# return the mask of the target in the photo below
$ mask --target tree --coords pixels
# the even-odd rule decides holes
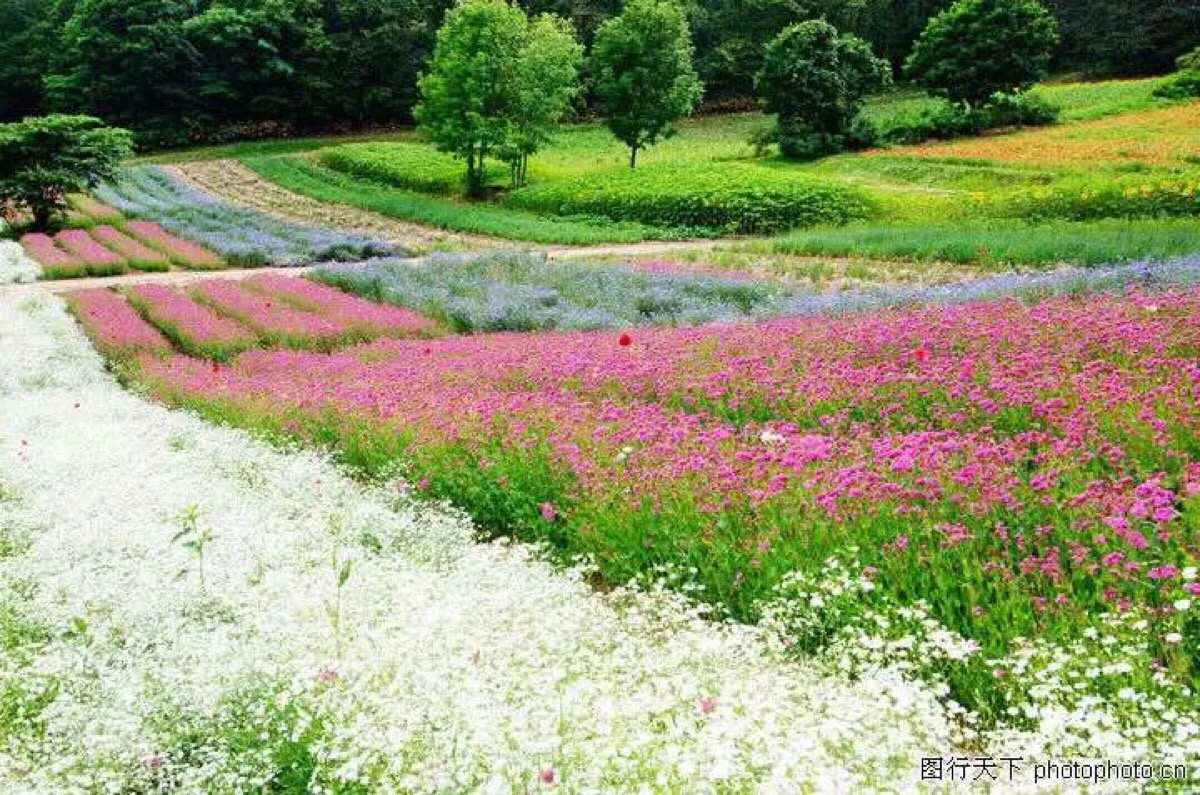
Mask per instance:
[[[778,115],[777,134],[783,154],[791,157],[835,151],[845,147],[866,96],[890,83],[890,69],[886,61],[875,57],[867,43],[853,36],[839,34],[833,26],[822,20],[813,20],[785,28],[766,48],[763,68],[757,81],[764,110]]]
[[[621,14],[603,23],[597,31],[590,64],[595,88],[607,125],[614,135],[630,149],[630,167],[636,167],[638,151],[675,133],[673,122],[692,112],[702,93],[702,87],[692,64],[693,47],[686,18],[681,8],[668,0],[631,0]]]
[[[466,0],[447,13],[445,24],[438,32],[433,55],[427,71],[419,81],[421,100],[415,111],[420,131],[441,150],[464,159],[467,167],[466,182],[468,194],[479,195],[483,188],[488,154],[505,145],[510,136],[513,87],[527,36],[528,20],[522,11],[501,0]]]
[[[51,109],[74,112],[82,111],[148,133],[146,141],[161,144],[177,144],[186,141],[181,120],[193,117],[197,111],[194,74],[196,55],[183,36],[182,23],[194,9],[190,0],[80,0],[62,31],[60,64],[44,79]]]
[[[1018,93],[1026,90],[1043,76],[1058,40],[1057,23],[1037,0],[958,0],[952,6],[932,19],[919,39],[906,63],[906,72],[930,91],[970,105],[984,105],[996,93]]]
[[[0,207],[8,217],[24,209],[33,215],[35,229],[46,230],[57,216],[66,210],[66,194],[92,189],[100,182],[113,176],[122,160],[132,154],[132,135],[126,130],[108,127],[94,117],[53,115],[26,119],[22,122],[0,125]]]
[[[511,164],[513,186],[526,183],[529,157],[549,142],[558,123],[567,112],[580,89],[578,75],[583,59],[583,49],[576,39],[569,23],[560,18],[545,14],[537,17],[529,26],[527,38],[519,55],[512,91],[511,128],[509,138],[504,147],[507,161]]]

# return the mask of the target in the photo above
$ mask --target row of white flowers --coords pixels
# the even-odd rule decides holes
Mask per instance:
[[[36,281],[41,275],[41,269],[39,265],[27,256],[20,244],[13,241],[0,240],[0,285]]]
[[[912,791],[919,783],[921,757],[943,755],[956,746],[956,721],[936,692],[889,668],[855,679],[781,657],[762,629],[712,622],[674,592],[630,589],[602,595],[587,586],[582,571],[557,571],[527,547],[476,544],[469,521],[449,508],[416,503],[400,486],[361,486],[314,453],[277,450],[243,435],[152,404],[120,389],[55,299],[38,295],[0,299],[0,791],[11,792],[257,792],[268,780],[283,791],[459,792],[598,791]]]

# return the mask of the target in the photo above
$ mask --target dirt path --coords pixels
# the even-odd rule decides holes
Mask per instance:
[[[311,271],[310,267],[233,269],[206,271],[190,271],[182,270],[166,272],[132,273],[114,276],[56,280],[14,284],[0,285],[0,296],[27,293],[45,293],[60,294],[79,290],[148,283],[173,285],[186,284],[209,279],[239,279],[258,274],[298,275]]]

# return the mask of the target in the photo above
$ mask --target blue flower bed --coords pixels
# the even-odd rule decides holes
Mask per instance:
[[[234,267],[297,266],[330,261],[353,261],[407,253],[388,243],[363,235],[322,229],[288,222],[248,209],[234,206],[181,182],[154,166],[137,166],[126,170],[119,179],[100,187],[96,192],[98,198],[130,216],[154,221],[175,234],[203,245],[218,253]]]

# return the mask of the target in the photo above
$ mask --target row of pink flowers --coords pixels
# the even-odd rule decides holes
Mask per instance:
[[[87,275],[87,267],[79,258],[58,247],[53,238],[41,233],[32,233],[23,236],[20,242],[30,257],[41,265],[45,278],[66,278]]]
[[[126,355],[135,352],[169,353],[172,349],[169,341],[134,309],[122,295],[108,289],[91,289],[71,293],[66,296],[66,301],[87,332],[108,355]]]
[[[128,228],[139,240],[165,254],[182,267],[194,269],[218,269],[224,266],[220,258],[200,245],[182,239],[165,231],[157,223],[141,220],[128,222]]]
[[[434,334],[438,327],[427,318],[411,310],[366,300],[326,285],[309,280],[271,274],[260,274],[246,280],[246,286],[268,295],[277,296],[299,307],[322,313],[336,318],[357,330],[375,336],[417,336]]]
[[[215,359],[224,359],[241,351],[256,347],[259,342],[258,335],[242,324],[217,312],[211,308],[195,301],[182,290],[157,284],[145,284],[131,287],[125,291],[128,298],[147,319],[187,352]]]
[[[117,274],[126,272],[126,260],[92,238],[88,231],[79,229],[69,229],[58,233],[55,237],[56,242],[65,250],[75,256],[87,266],[89,273],[94,275]]]
[[[122,256],[134,267],[140,270],[168,270],[170,265],[170,259],[164,254],[143,244],[121,231],[110,226],[98,226],[92,230],[92,236],[101,243]]]
[[[223,314],[236,319],[267,339],[299,347],[306,347],[322,343],[333,343],[348,337],[352,330],[347,322],[337,317],[331,317],[292,306],[276,297],[247,289],[238,281],[215,280],[200,283],[190,290],[193,295]]]
[[[1021,590],[1048,611],[1076,609],[1079,602],[1153,603],[1168,585],[1162,573],[1193,565],[1200,555],[1180,518],[1200,488],[1200,468],[1191,458],[1200,423],[1200,290],[1142,299],[1136,296],[1057,299],[1032,307],[1014,301],[824,318],[787,319],[755,325],[577,334],[508,334],[425,341],[384,341],[336,354],[252,351],[217,373],[187,358],[148,362],[143,372],[165,390],[217,401],[263,415],[286,414],[300,427],[336,415],[341,433],[351,417],[378,429],[382,441],[401,431],[415,439],[414,457],[453,447],[481,457],[548,449],[558,470],[571,474],[574,510],[555,509],[556,522],[577,521],[582,545],[603,554],[602,533],[640,527],[647,543],[712,545],[711,561],[736,551],[746,567],[725,588],[747,588],[758,572],[778,571],[849,544],[873,549],[881,578],[908,581],[945,566],[945,588],[988,594]]]

